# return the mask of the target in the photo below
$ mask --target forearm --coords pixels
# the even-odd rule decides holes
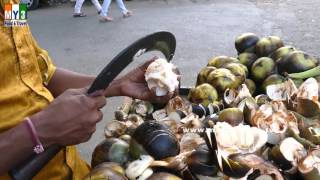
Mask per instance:
[[[29,133],[27,129],[26,128],[25,124],[21,123],[21,124],[1,134],[0,135],[0,155],[1,153],[0,160],[0,175],[2,175],[7,172],[16,165],[31,155],[33,151],[33,146],[34,146]]]
[[[57,68],[50,81],[48,85],[48,88],[52,94],[56,97],[58,96],[66,90],[69,89],[73,89],[82,88],[88,86],[94,81],[95,77],[74,72],[65,69],[59,68]]]
[[[59,68],[57,68],[48,86],[48,88],[52,94],[56,97],[58,96],[66,90],[69,89],[74,89],[86,87],[91,85],[95,78],[95,76],[91,76],[74,72],[65,69]],[[121,80],[114,80],[105,91],[105,95],[106,97],[117,96],[121,96]]]

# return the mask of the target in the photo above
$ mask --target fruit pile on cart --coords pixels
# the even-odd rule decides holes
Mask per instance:
[[[282,40],[276,36],[265,37],[261,38],[252,33],[244,33],[236,38],[235,45],[239,57],[217,56],[209,60],[207,66],[200,70],[195,86],[190,88],[180,88],[181,93],[169,100],[168,104],[157,104],[146,101],[125,97],[122,106],[115,111],[113,120],[108,121],[105,127],[105,138],[94,150],[91,163],[92,171],[87,175],[86,179],[146,180],[170,180],[177,179],[191,180],[230,179],[298,179],[315,180],[320,179],[320,104],[319,99],[320,89],[319,85],[320,73],[319,59],[307,53],[292,46],[286,46]],[[149,88],[156,88],[157,95],[161,96],[173,91],[177,86],[178,76],[175,66],[160,57],[147,68],[145,76]]]

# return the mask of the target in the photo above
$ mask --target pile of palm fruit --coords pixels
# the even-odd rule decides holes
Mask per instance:
[[[320,71],[319,60],[291,46],[285,46],[280,37],[272,36],[261,38],[252,33],[245,33],[236,38],[235,45],[239,57],[218,56],[209,60],[207,65],[199,72],[195,87],[191,88],[187,97],[177,96],[171,99],[167,104],[161,105],[126,97],[123,104],[115,113],[114,120],[107,122],[105,129],[105,139],[95,149],[92,155],[92,171],[87,175],[86,179],[114,179],[163,180],[180,179],[191,180],[230,179],[300,179],[313,180],[320,179],[320,104],[319,100],[320,90],[319,80]]]

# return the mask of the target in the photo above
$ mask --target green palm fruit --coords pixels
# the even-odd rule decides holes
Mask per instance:
[[[216,89],[214,87],[207,83],[204,83],[191,89],[189,93],[188,98],[191,102],[198,104],[203,104],[201,105],[207,106],[211,103],[215,102],[218,98],[218,94]]]
[[[229,88],[237,88],[236,76],[229,70],[224,68],[220,68],[213,71],[209,74],[207,79],[209,84],[210,84],[214,87],[215,87],[219,94],[223,94],[226,89]]]
[[[238,53],[239,54],[245,52],[249,52],[254,53],[255,51],[255,46],[256,44],[259,40],[259,38],[256,34],[252,33],[244,33],[242,34],[236,38],[235,43],[235,47]]]
[[[297,73],[309,70],[316,67],[318,62],[315,58],[311,56],[304,52],[300,51],[293,51],[288,55],[281,59],[277,62],[279,72],[283,74],[290,73]]]
[[[279,48],[285,45],[283,44],[282,40],[279,37],[275,36],[268,36],[270,37],[266,37],[259,40],[256,45],[256,54],[260,57],[267,57]]]
[[[251,72],[252,78],[256,81],[261,82],[267,77],[270,75],[275,73],[276,69],[276,63],[270,58],[266,57],[262,57],[262,58],[257,59],[253,64],[251,68]]]
[[[210,60],[209,61],[207,66],[213,66],[217,68],[219,68],[228,63],[240,63],[238,59],[232,57],[224,56],[218,56],[216,57],[215,57]]]
[[[269,56],[271,58],[276,62],[290,54],[292,52],[296,50],[294,47],[290,46],[284,46],[278,49]]]
[[[196,85],[199,85],[207,82],[207,77],[210,73],[211,72],[216,69],[216,68],[212,66],[208,66],[203,68],[202,68],[197,77],[197,80]]]
[[[258,58],[256,55],[257,54],[251,53],[244,52],[244,53],[239,54],[238,58],[241,64],[245,65],[248,69],[250,69],[252,65]]]

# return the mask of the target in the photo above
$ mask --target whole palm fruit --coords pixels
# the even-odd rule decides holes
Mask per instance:
[[[318,60],[313,57],[302,51],[293,51],[288,55],[284,57],[277,62],[279,72],[282,73],[296,73],[305,71],[313,68],[317,66]]]
[[[262,86],[263,91],[266,92],[266,90],[267,86],[275,84],[280,84],[284,82],[285,81],[285,77],[282,76],[278,74],[273,74],[269,76],[263,81]]]
[[[244,33],[242,34],[236,38],[235,43],[235,47],[238,53],[239,54],[245,52],[250,52],[254,53],[255,51],[255,46],[258,41],[259,41],[259,37],[256,34],[252,33]]]
[[[248,70],[246,66],[242,64],[238,63],[230,63],[223,66],[223,67],[230,70],[236,77],[235,86],[239,86],[243,83],[244,83],[245,80],[248,75]]]
[[[270,37],[266,37],[259,40],[256,45],[256,54],[260,57],[266,57],[268,56],[279,48],[283,46],[284,46],[284,44],[280,38],[276,36],[268,36]]]
[[[215,57],[210,60],[209,61],[207,66],[213,66],[217,68],[219,68],[228,63],[232,63],[230,62],[236,63],[240,63],[238,59],[232,57],[224,56],[219,56]]]
[[[290,46],[284,46],[278,49],[270,55],[270,59],[271,58],[276,62],[288,55],[292,52],[296,50],[294,47]]]
[[[216,69],[218,68],[212,66],[208,66],[203,68],[202,68],[199,73],[197,77],[197,80],[196,85],[199,85],[207,82],[207,77],[210,73],[211,72]]]
[[[251,68],[251,72],[252,78],[256,81],[261,82],[267,77],[270,75],[275,73],[276,69],[276,64],[271,58],[265,57],[261,57],[263,58],[260,58],[254,62]]]
[[[219,94],[223,94],[226,89],[229,88],[237,88],[236,76],[229,70],[224,68],[220,68],[213,71],[208,75],[207,80],[208,83],[215,87]]]
[[[207,106],[211,103],[215,102],[218,98],[218,94],[216,89],[214,87],[207,83],[202,83],[204,84],[199,85],[194,88],[190,89],[190,91],[188,97],[189,98],[191,102],[198,104],[203,104],[201,105]]]
[[[250,69],[252,65],[258,58],[256,54],[252,53],[245,52],[240,54],[239,54],[238,58],[241,64],[245,65],[248,69]]]

